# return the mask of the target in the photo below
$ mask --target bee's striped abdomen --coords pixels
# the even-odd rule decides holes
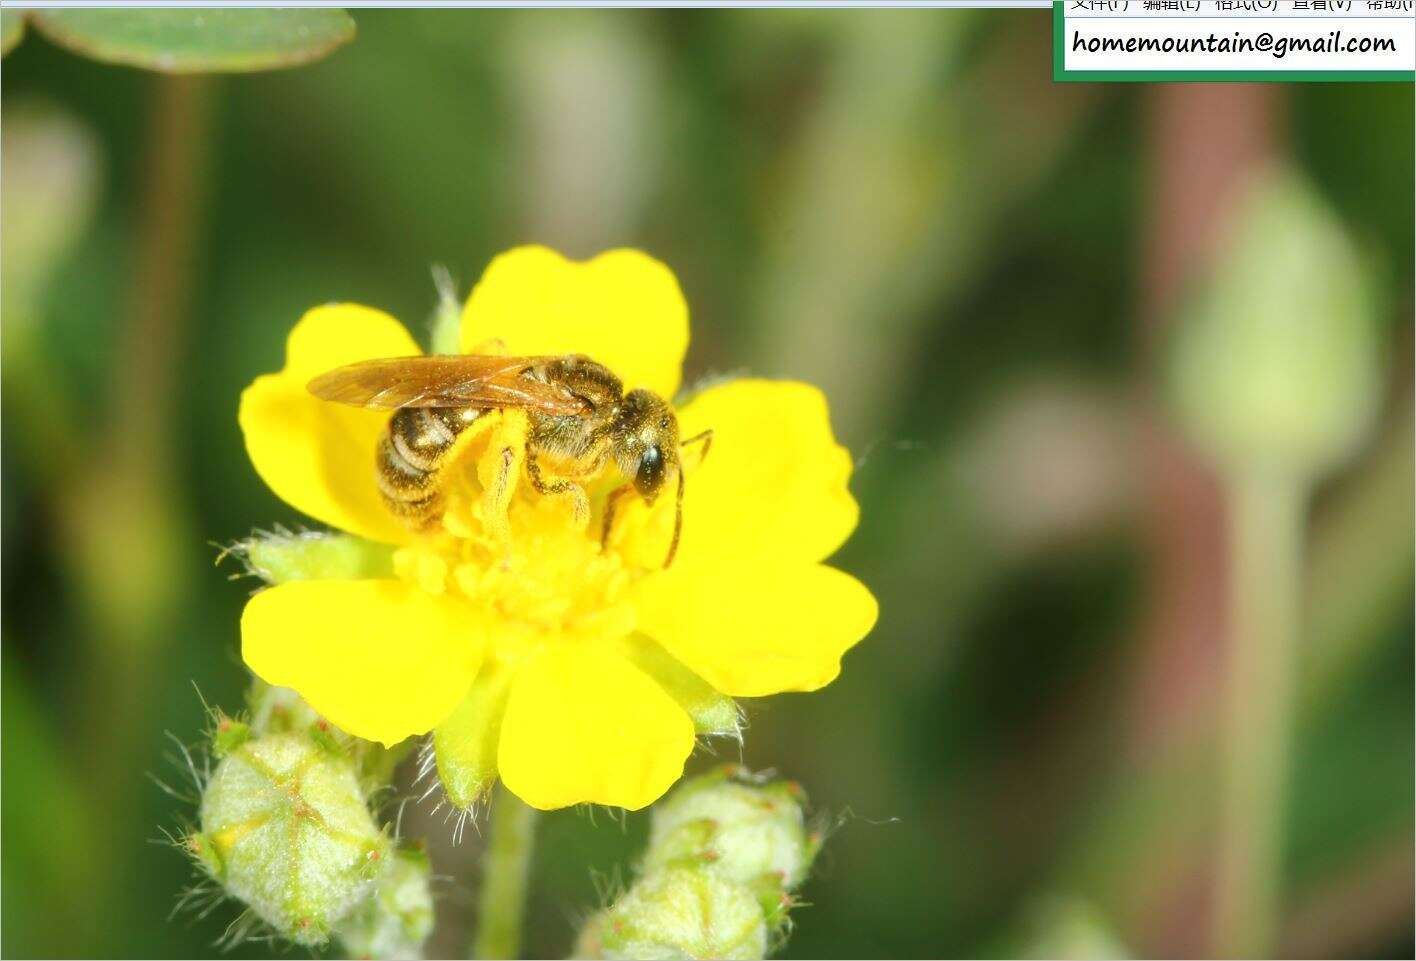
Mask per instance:
[[[459,435],[479,417],[482,411],[476,408],[402,408],[394,413],[378,446],[376,458],[376,478],[381,493],[389,509],[416,527],[422,527],[434,519],[441,502],[440,474],[444,459]]]

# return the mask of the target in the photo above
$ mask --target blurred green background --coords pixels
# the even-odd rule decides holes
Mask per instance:
[[[194,810],[155,785],[185,783],[174,742],[199,739],[205,701],[238,709],[247,677],[236,653],[238,616],[251,587],[212,546],[299,517],[267,491],[248,464],[234,415],[240,389],[280,363],[286,332],[308,306],[339,299],[380,306],[421,330],[435,302],[429,267],[446,263],[465,291],[495,252],[534,240],[581,258],[615,245],[643,248],[675,269],[693,312],[689,377],[741,370],[824,385],[839,434],[855,454],[863,523],[837,559],[878,593],[882,620],[826,691],[751,704],[743,760],[796,777],[839,824],[810,882],[786,956],[1203,955],[1211,952],[1227,624],[1226,486],[1176,427],[1163,375],[1186,303],[1223,252],[1221,226],[1250,174],[1275,159],[1293,168],[1356,244],[1372,296],[1379,373],[1369,385],[1378,410],[1314,483],[1304,508],[1300,641],[1284,655],[1297,676],[1288,791],[1275,812],[1283,855],[1275,954],[1411,956],[1413,912],[1412,393],[1413,85],[1054,85],[1048,11],[610,11],[358,10],[358,38],[318,64],[265,74],[176,78],[86,61],[31,35],[3,61],[3,952],[8,955],[185,956],[207,954],[237,909],[168,918],[190,866],[158,839]],[[563,957],[603,878],[632,863],[646,827],[569,810],[542,820],[526,951]],[[479,839],[452,848],[447,827],[410,808],[404,829],[431,838],[441,902],[431,956],[460,956],[471,923]],[[236,957],[281,950],[248,943]]]

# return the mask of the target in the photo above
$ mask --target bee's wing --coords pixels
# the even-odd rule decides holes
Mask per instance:
[[[543,357],[508,357],[485,355],[438,355],[368,360],[340,367],[311,379],[308,385],[310,392],[321,399],[361,407],[390,410],[409,407],[453,407],[520,408],[550,414],[574,415],[587,413],[587,403],[561,388],[519,376],[525,369],[555,358]]]

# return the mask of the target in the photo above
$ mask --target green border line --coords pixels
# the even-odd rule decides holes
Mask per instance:
[[[1053,82],[1119,82],[1123,83],[1152,82],[1260,82],[1280,83],[1303,82],[1416,82],[1416,71],[1284,71],[1280,70],[1258,71],[1214,71],[1204,70],[1182,71],[1069,71],[1065,69],[1065,29],[1064,0],[1053,0]]]

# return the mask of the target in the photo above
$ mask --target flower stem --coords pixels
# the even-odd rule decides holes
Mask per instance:
[[[533,849],[536,811],[498,784],[492,804],[490,838],[484,854],[478,925],[472,948],[472,957],[480,959],[509,959],[518,957],[528,878]]]
[[[1236,475],[1229,487],[1231,556],[1230,601],[1232,614],[1225,724],[1226,767],[1223,791],[1216,884],[1215,949],[1219,957],[1263,957],[1271,954],[1277,923],[1292,701],[1297,652],[1303,523],[1304,485],[1293,477],[1251,470]]]

